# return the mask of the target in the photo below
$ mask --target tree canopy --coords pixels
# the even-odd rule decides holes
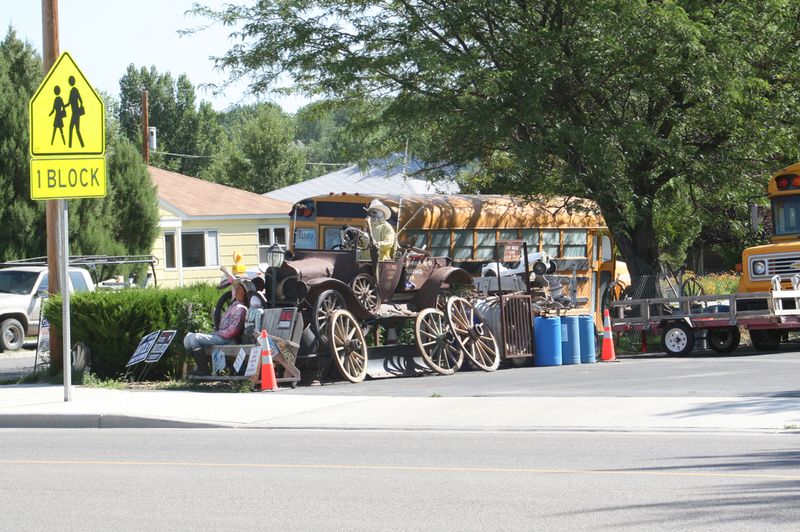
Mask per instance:
[[[305,159],[301,149],[294,144],[294,121],[282,112],[279,107],[268,104],[259,104],[236,109],[231,115],[229,134],[217,144],[213,159],[207,170],[202,173],[201,177],[227,185],[257,193],[263,193],[292,184],[301,180],[304,174]]]
[[[633,275],[655,273],[659,257],[658,227],[668,234],[695,233],[707,210],[718,212],[762,191],[769,172],[798,157],[798,57],[796,53],[800,39],[800,4],[789,0],[741,2],[614,0],[352,0],[344,3],[321,0],[263,0],[251,6],[226,6],[218,11],[200,7],[194,11],[233,26],[239,42],[216,61],[235,78],[249,77],[253,92],[263,91],[289,75],[298,91],[340,99],[383,102],[375,129],[387,140],[411,137],[416,153],[427,160],[463,165],[476,163],[476,186],[480,191],[528,195],[542,192],[584,196],[597,201]]]

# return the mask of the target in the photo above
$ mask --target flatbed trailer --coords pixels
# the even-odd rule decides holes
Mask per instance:
[[[773,331],[777,334],[790,330],[800,330],[800,274],[791,278],[792,288],[786,291],[781,288],[779,277],[773,278],[771,292],[747,293],[736,293],[724,295],[695,295],[675,297],[619,300],[610,303],[610,312],[613,332],[639,331],[645,334],[661,335],[661,347],[670,355],[686,355],[692,351],[697,337],[706,339],[710,348],[718,353],[730,353],[738,347],[740,339],[739,327],[752,331]]]

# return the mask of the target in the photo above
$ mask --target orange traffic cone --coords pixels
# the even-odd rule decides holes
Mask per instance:
[[[260,336],[261,348],[261,391],[274,391],[278,389],[277,379],[276,379],[272,357],[270,343],[268,339],[268,335],[266,329],[263,329]]]
[[[615,353],[611,329],[610,313],[608,309],[604,309],[604,324],[602,346],[601,357],[601,361],[616,361]]]

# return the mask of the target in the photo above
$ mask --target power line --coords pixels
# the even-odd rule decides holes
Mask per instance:
[[[177,157],[198,159],[201,158],[212,158],[215,156],[199,155],[182,154],[176,153],[156,151],[153,151],[150,153],[155,154],[164,155]]]

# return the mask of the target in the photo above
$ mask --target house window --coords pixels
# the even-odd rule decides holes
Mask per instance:
[[[586,230],[564,230],[563,247],[563,257],[587,257],[587,240],[588,234]]]
[[[165,264],[167,269],[172,269],[176,268],[175,240],[175,233],[165,233],[164,238],[165,242],[164,246],[165,252]]]
[[[181,232],[181,266],[185,268],[195,268],[219,266],[218,237],[218,231],[201,231],[197,232]],[[167,232],[165,236],[165,261],[167,270],[176,266],[175,232]]]
[[[267,251],[272,244],[278,244],[285,250],[286,248],[287,228],[282,226],[280,227],[263,227],[258,229],[258,243],[259,263],[263,264],[267,262]]]

